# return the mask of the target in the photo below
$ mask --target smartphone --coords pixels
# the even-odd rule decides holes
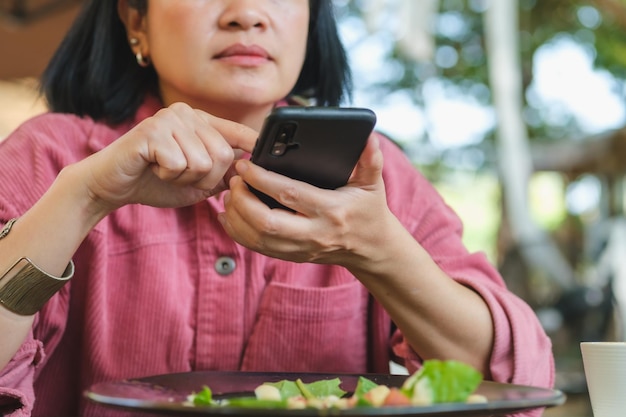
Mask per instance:
[[[264,168],[318,187],[328,189],[336,189],[346,184],[357,162],[376,123],[376,114],[367,108],[341,107],[294,107],[276,107],[265,120],[251,157],[251,161]],[[294,211],[285,207],[272,198],[250,187],[251,191],[271,208],[281,208]]]

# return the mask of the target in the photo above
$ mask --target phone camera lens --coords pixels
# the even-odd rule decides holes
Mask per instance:
[[[271,154],[275,156],[280,156],[284,154],[287,148],[287,143],[283,142],[276,141],[273,146],[272,149]]]
[[[271,153],[274,156],[281,156],[291,147],[297,147],[298,145],[293,142],[294,135],[296,128],[295,123],[286,123],[280,127],[276,135],[274,143],[272,144]]]

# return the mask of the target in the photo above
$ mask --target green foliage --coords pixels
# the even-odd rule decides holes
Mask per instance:
[[[425,93],[423,87],[427,80],[436,77],[479,103],[488,105],[490,101],[483,15],[486,2],[479,0],[440,0],[439,15],[435,18],[433,34],[437,51],[456,55],[455,65],[439,66],[436,60],[432,62],[414,62],[397,46],[389,48],[385,57],[397,70],[394,74],[368,86],[369,91],[378,91],[381,98],[398,90],[410,90],[416,106],[423,106]],[[519,0],[519,39],[524,89],[530,88],[533,78],[533,58],[538,49],[560,37],[567,36],[584,46],[594,58],[594,64],[597,69],[608,71],[616,80],[616,88],[620,88],[626,78],[626,0]],[[534,108],[527,102],[525,112],[534,121],[527,124],[530,141],[553,141],[576,136],[581,129],[576,119],[572,116],[555,123],[546,117],[543,110]],[[338,3],[340,16],[361,16],[368,3],[364,1],[345,1]],[[379,29],[390,39],[393,25]],[[492,132],[487,132],[483,141],[493,141]],[[450,21],[455,22],[456,30],[448,30]]]

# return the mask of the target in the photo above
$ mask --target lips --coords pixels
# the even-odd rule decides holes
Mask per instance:
[[[266,50],[256,45],[252,45],[248,46],[240,44],[235,44],[225,49],[216,55],[216,59],[220,59],[236,57],[246,57],[266,59],[271,59],[270,56]]]

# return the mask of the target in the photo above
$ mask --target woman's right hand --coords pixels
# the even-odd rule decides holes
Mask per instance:
[[[8,235],[0,241],[0,271],[6,271],[18,259],[26,257],[43,270],[54,275],[61,275],[82,241],[97,222],[112,211],[126,204],[137,203],[160,207],[179,207],[196,203],[225,189],[230,179],[233,161],[240,154],[251,151],[256,141],[257,132],[243,125],[215,117],[180,102],[161,110],[152,117],[146,119],[102,150],[81,161],[65,167],[41,199],[19,218]],[[34,316],[19,316],[0,306],[0,332],[3,336],[0,346],[0,371],[10,361],[30,331]]]
[[[180,207],[196,203],[227,188],[229,178],[233,175],[232,166],[234,159],[244,152],[251,152],[258,136],[257,132],[241,124],[215,117],[182,103],[175,103],[146,119],[103,150],[76,164],[85,179],[86,192],[103,212],[109,212],[126,204],[137,203],[158,207]]]

